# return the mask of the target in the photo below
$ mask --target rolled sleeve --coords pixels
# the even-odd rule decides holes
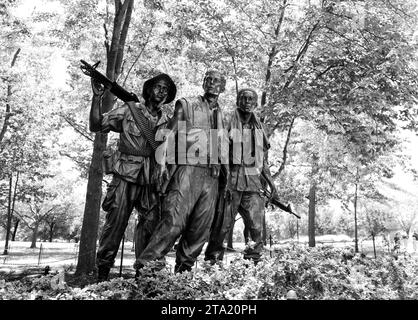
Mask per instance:
[[[103,116],[101,126],[102,127],[101,132],[106,133],[110,131],[119,132],[119,133],[123,131],[123,126],[122,124],[125,117],[126,111],[127,109],[125,105],[124,106],[116,108],[108,112],[103,114]]]

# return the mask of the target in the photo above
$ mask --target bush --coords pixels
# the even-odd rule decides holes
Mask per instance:
[[[167,268],[154,273],[152,266],[142,269],[138,280],[118,278],[103,283],[87,285],[83,288],[69,286],[63,279],[63,274],[42,276],[35,278],[26,278],[19,281],[10,281],[0,280],[0,299],[104,300],[108,299],[115,300],[147,300],[151,299],[158,300],[166,299],[179,300],[234,300],[251,299],[274,300],[286,299],[287,293],[291,290],[296,292],[298,299],[356,299],[369,300],[374,299],[418,299],[418,265],[414,258],[383,256],[376,259],[365,257],[354,253],[352,249],[338,249],[326,246],[314,248],[306,248],[296,245],[289,245],[276,249],[276,258],[265,257],[256,265],[240,258],[231,261],[227,266],[219,265],[211,266],[205,263],[199,269],[179,274],[172,274]]]

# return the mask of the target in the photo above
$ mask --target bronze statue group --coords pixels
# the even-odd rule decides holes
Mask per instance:
[[[267,153],[270,146],[262,125],[254,112],[258,98],[256,91],[249,88],[239,90],[234,111],[227,121],[218,102],[219,95],[225,91],[226,78],[215,69],[205,73],[203,81],[203,94],[179,99],[175,103],[175,109],[172,118],[164,114],[162,106],[175,100],[177,90],[174,81],[166,74],[160,74],[146,81],[143,86],[142,97],[139,102],[129,101],[107,113],[101,114],[101,101],[106,88],[92,77],[93,95],[90,116],[90,131],[104,133],[112,131],[120,134],[118,149],[111,157],[106,172],[113,175],[102,205],[106,217],[100,238],[97,253],[98,281],[108,280],[110,270],[113,264],[132,211],[135,207],[139,216],[135,234],[135,268],[137,272],[149,262],[153,262],[153,268],[164,268],[166,255],[176,244],[175,272],[190,271],[207,241],[204,259],[214,264],[223,259],[225,248],[223,243],[232,226],[238,211],[242,217],[252,245],[245,249],[243,258],[252,260],[256,263],[260,260],[264,244],[262,236],[265,200],[260,191],[268,186],[272,197],[277,195],[267,161]]]

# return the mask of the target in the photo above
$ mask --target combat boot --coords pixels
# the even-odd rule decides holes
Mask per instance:
[[[98,269],[98,273],[97,282],[99,282],[108,281],[109,279],[110,268],[106,266],[99,266]]]
[[[183,263],[179,265],[177,264],[175,265],[174,272],[177,273],[190,272],[192,269],[192,267],[187,265]]]

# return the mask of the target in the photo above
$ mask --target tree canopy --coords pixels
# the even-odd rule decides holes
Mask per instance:
[[[308,207],[314,191],[318,230],[330,232],[349,232],[352,212],[360,215],[359,227],[367,233],[386,228],[384,221],[391,219],[388,207],[404,206],[405,217],[398,221],[400,228],[412,230],[416,222],[416,196],[411,194],[405,200],[386,190],[399,190],[400,181],[390,182],[401,175],[408,178],[418,169],[405,150],[406,136],[416,140],[418,112],[418,63],[417,4],[411,0],[303,0],[239,0],[119,1],[96,0],[48,1],[8,0],[0,5],[0,121],[0,216],[2,227],[10,228],[12,219],[26,219],[25,228],[33,229],[30,219],[50,226],[57,221],[52,212],[63,213],[61,223],[71,225],[64,233],[80,229],[87,212],[96,212],[89,225],[94,235],[98,232],[102,188],[109,180],[101,171],[100,161],[103,150],[117,139],[117,135],[99,135],[88,132],[88,118],[91,95],[90,80],[80,72],[80,58],[92,63],[100,60],[99,70],[129,90],[139,94],[146,79],[160,72],[170,73],[178,88],[178,97],[200,94],[204,71],[214,68],[221,70],[227,77],[227,90],[220,98],[221,107],[229,114],[235,107],[237,89],[244,87],[254,87],[260,97],[256,111],[267,129],[272,145],[268,158],[282,202],[292,202],[303,217],[300,223],[301,232],[307,233]],[[290,236],[288,232],[274,226],[279,221],[293,222],[279,210],[268,213],[268,231],[279,237]],[[120,103],[108,95],[105,109],[109,110]],[[340,215],[332,204],[335,200],[344,214]],[[97,191],[94,196],[87,192],[88,187]],[[78,198],[65,196],[74,191]],[[416,187],[416,179],[409,182]]]

